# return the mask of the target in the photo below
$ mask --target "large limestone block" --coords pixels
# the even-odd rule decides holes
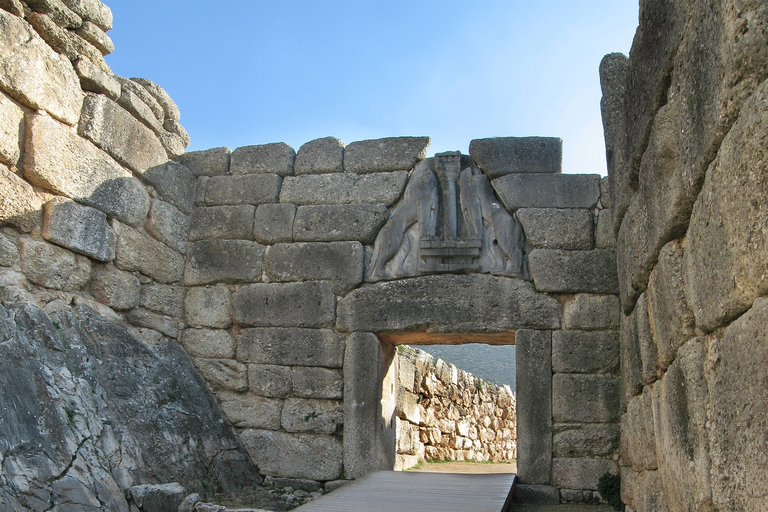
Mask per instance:
[[[0,3],[0,8],[16,16],[24,18],[24,7],[20,0],[2,0]]]
[[[563,328],[589,331],[607,329],[619,329],[621,313],[618,297],[610,295],[577,294],[565,302],[563,314]]]
[[[281,425],[284,430],[291,433],[306,432],[320,434],[334,434],[343,422],[343,409],[340,403],[335,401],[290,398],[283,404],[281,419]]]
[[[646,228],[651,224],[641,194],[635,194],[625,214],[617,235],[617,273],[619,277],[619,291],[623,312],[628,315],[632,310],[640,294],[644,292],[653,266],[652,253],[649,249],[652,245],[650,238],[651,232]]]
[[[292,204],[284,203],[278,204],[262,204],[257,207],[254,220],[254,237],[256,241],[265,244],[272,244],[282,242],[289,242],[293,241],[293,227],[296,210],[296,206]]]
[[[136,172],[142,174],[148,169],[164,164],[168,159],[168,155],[153,131],[143,124],[127,111],[115,102],[102,95],[88,94],[83,105],[83,110],[78,129],[80,134],[92,141],[122,164]]]
[[[74,67],[80,79],[80,84],[83,90],[86,91],[105,95],[111,99],[117,101],[121,94],[121,85],[114,77],[101,69],[87,59],[79,59],[74,62]]]
[[[554,458],[552,465],[552,484],[557,487],[571,489],[582,489],[597,490],[600,477],[606,473],[619,474],[618,464],[614,461],[609,459],[565,458]]]
[[[102,55],[106,56],[114,51],[114,44],[109,36],[96,25],[89,21],[84,21],[80,28],[76,31],[77,35],[81,37],[99,50]]]
[[[185,299],[185,317],[188,325],[197,327],[228,328],[232,322],[231,294],[228,286],[221,285],[210,287],[193,287],[188,289]]]
[[[145,78],[131,78],[132,81],[142,86],[157,102],[160,106],[162,110],[161,118],[168,119],[174,121],[179,121],[181,114],[179,108],[163,88],[150,80]]]
[[[305,398],[330,399],[341,399],[343,396],[343,379],[339,370],[314,367],[293,367],[291,371],[292,388],[295,396]]]
[[[619,451],[620,427],[614,424],[577,424],[569,425],[555,425],[553,435],[553,457],[569,458],[584,457],[611,457]]]
[[[526,236],[526,241],[535,248],[573,250],[590,250],[594,248],[594,225],[591,214],[588,210],[574,209],[532,208],[522,208],[516,213],[522,225]]]
[[[296,366],[310,366],[336,368],[341,368],[343,361],[345,345],[345,337],[326,329],[284,328],[252,328],[239,331],[237,347],[237,359],[246,362],[273,365]]]
[[[616,238],[614,234],[610,210],[604,209],[598,212],[597,222],[595,228],[595,247],[599,249],[615,249],[616,245]]]
[[[73,125],[78,121],[83,101],[83,96],[77,75],[68,60],[51,49],[24,20],[0,9],[0,87],[27,106],[46,111],[66,124]]]
[[[559,302],[554,298],[536,293],[531,284],[525,281],[488,275],[472,274],[468,275],[434,275],[381,283],[355,290],[339,301],[337,328],[343,331],[367,331],[371,332],[420,330],[430,332],[496,332],[521,328],[555,329],[559,327]]]
[[[517,434],[519,477],[523,484],[551,484],[552,454],[552,396],[551,331],[518,330],[516,334],[516,346]]]
[[[370,174],[335,173],[331,174],[295,176],[285,178],[280,195],[280,201],[299,205],[316,204],[379,203],[389,206],[393,205],[403,193],[408,177],[408,171],[393,172]]]
[[[277,244],[269,248],[264,259],[264,271],[272,282],[289,281],[324,280],[332,281],[334,292],[338,295],[342,295],[354,288],[362,282],[363,272],[364,248],[359,242],[341,242],[321,243],[310,243]]]
[[[501,200],[509,210],[516,210],[520,208],[579,208],[590,209],[595,207],[600,197],[600,176],[583,174],[557,174],[535,173],[533,174],[510,174],[493,180],[492,185]]]
[[[708,388],[709,412],[710,453],[712,462],[712,488],[714,505],[721,510],[742,510],[756,512],[763,508],[768,498],[768,482],[763,476],[768,463],[768,403],[765,398],[768,394],[768,331],[768,299],[760,298],[755,300],[752,308],[729,326],[720,338],[713,340],[706,363],[706,372]]]
[[[188,245],[188,241],[191,221],[190,217],[179,210],[171,204],[156,198],[152,203],[147,222],[145,226],[147,232],[157,239],[181,253],[186,253]]]
[[[294,172],[296,175],[307,174],[314,174],[343,172],[343,160],[345,144],[340,140],[334,137],[326,137],[313,140],[302,145],[297,153],[295,161]]]
[[[0,222],[14,225],[24,232],[30,232],[35,228],[40,226],[42,221],[42,205],[47,199],[43,193],[39,193],[27,182],[4,165],[0,164]]]
[[[204,378],[209,387],[216,389],[221,389],[242,392],[248,390],[248,369],[246,365],[230,359],[220,359],[198,358],[194,360],[195,366]]]
[[[236,323],[243,326],[284,327],[326,327],[332,325],[335,319],[335,298],[330,281],[311,281],[300,283],[261,283],[242,286],[234,294],[232,304]]]
[[[121,97],[116,101],[124,108],[155,133],[162,131],[162,122],[164,115],[163,109],[157,101],[144,87],[132,80],[117,76],[116,78],[121,84]]]
[[[102,30],[107,31],[112,28],[113,18],[111,9],[98,0],[62,0],[63,3],[85,20],[89,20],[99,26]]]
[[[264,430],[247,429],[240,434],[242,441],[255,464],[266,474],[278,477],[295,478],[303,478],[321,481],[340,479],[342,468],[342,443],[339,437],[313,434],[293,434]]]
[[[183,315],[185,288],[178,285],[169,285],[152,283],[148,283],[141,286],[140,303],[141,306],[158,313],[179,318]]]
[[[626,154],[626,120],[625,99],[626,75],[628,64],[628,58],[620,53],[613,53],[603,57],[599,68],[602,93],[601,106],[610,194],[610,223],[612,234],[616,234],[633,195],[634,191],[637,187],[637,173],[632,174]],[[608,207],[602,197],[601,201],[604,207]]]
[[[725,324],[749,308],[755,298],[768,293],[768,274],[764,271],[768,263],[768,181],[768,81],[765,81],[744,106],[738,119],[724,140],[716,158],[709,169],[701,192],[692,212],[685,251],[684,267],[686,286],[686,298],[695,315],[697,327],[707,331]]]
[[[239,393],[221,390],[216,393],[220,406],[226,417],[234,426],[242,428],[260,428],[278,430],[280,426],[280,418],[282,406],[282,400],[276,400],[258,396],[250,393]],[[247,440],[246,430],[241,436],[241,441]],[[264,469],[260,461],[254,460],[261,470]],[[251,455],[253,459],[252,449],[246,448]]]
[[[619,421],[619,380],[610,377],[601,375],[555,374],[552,379],[553,418],[555,422],[611,423]]]
[[[126,321],[135,326],[151,329],[171,338],[178,338],[178,322],[175,320],[148,310],[141,308],[135,308],[126,315]]]
[[[694,337],[695,320],[686,300],[683,273],[683,249],[679,241],[672,241],[664,246],[659,255],[658,263],[651,274],[647,291],[650,319],[652,327],[653,338],[658,349],[659,363],[662,369],[666,369],[673,361],[679,348],[690,339]]]
[[[620,365],[620,356],[619,333],[615,331],[599,331],[595,332],[575,331],[554,331],[552,337],[552,365],[554,373],[585,373],[618,374]]]
[[[426,158],[431,139],[427,137],[394,137],[380,139],[359,141],[351,143],[345,148],[344,157],[344,167],[346,173],[363,173],[411,170],[419,160]]]
[[[552,249],[535,249],[529,256],[529,263],[536,290],[543,292],[613,294],[617,293],[619,288],[615,251],[607,250],[577,251],[568,251]]]
[[[658,349],[654,341],[650,323],[648,303],[647,297],[644,293],[638,301],[636,307],[629,316],[622,315],[620,332],[621,352],[622,402],[625,406],[631,397],[641,393],[644,385],[651,384],[656,380],[659,367],[658,362]]]
[[[105,153],[77,135],[73,130],[45,115],[33,115],[28,117],[23,168],[25,177],[34,184],[104,211],[108,215],[133,226],[145,218],[149,207],[149,197],[143,185]]]
[[[74,201],[62,199],[57,199],[47,203],[44,208],[42,234],[45,239],[76,252],[100,261],[111,261],[115,256],[116,236],[108,224],[106,216],[103,212],[89,207],[80,205]]]
[[[283,176],[292,175],[296,153],[292,148],[284,143],[271,143],[262,145],[245,146],[237,148],[231,153],[230,164],[230,173],[234,175],[271,173]]]
[[[29,238],[21,238],[19,242],[21,257],[21,270],[30,282],[46,287],[68,291],[80,290],[88,281],[91,273],[91,264],[88,258],[40,240]]]
[[[291,372],[291,368],[286,366],[263,364],[249,364],[248,369],[249,387],[252,392],[260,396],[284,398],[290,396],[292,392]]]
[[[250,174],[248,175],[224,176],[214,176],[209,179],[206,186],[205,203],[210,206],[247,204],[254,205],[265,203],[277,203],[283,178],[276,174]]]
[[[371,244],[379,230],[386,223],[388,210],[384,204],[349,204],[347,205],[307,205],[298,207],[296,213],[293,226],[293,240],[298,241],[335,241],[356,240],[366,244]]]
[[[0,162],[12,167],[16,167],[20,165],[21,147],[20,133],[24,133],[24,111],[13,101],[7,95],[0,92]]]
[[[621,476],[621,498],[624,503],[633,510],[644,511],[668,512],[668,511],[661,488],[658,471],[638,471],[632,468],[626,467],[622,467],[620,472]]]
[[[260,281],[262,276],[262,264],[265,250],[264,246],[254,242],[243,240],[207,240],[193,243],[189,250],[184,275],[184,285],[193,285],[210,284],[219,282],[236,283],[246,283]]]
[[[141,287],[139,279],[131,273],[122,271],[110,265],[98,265],[93,268],[88,288],[90,293],[100,302],[116,310],[126,310],[131,309],[139,305]]]
[[[195,357],[227,359],[231,359],[235,353],[235,348],[234,339],[228,331],[217,329],[185,329],[182,334],[181,339],[182,345],[190,356]]]
[[[196,178],[187,168],[173,161],[169,161],[163,165],[157,166],[149,169],[143,174],[143,178],[155,189],[162,198],[186,214],[191,214],[193,208],[196,183]]]
[[[9,267],[13,266],[18,261],[19,255],[19,251],[17,245],[10,239],[4,235],[0,235],[0,266]]]
[[[704,511],[713,510],[710,476],[709,431],[712,427],[708,420],[708,389],[705,373],[706,350],[704,338],[697,338],[690,341],[679,350],[677,358],[660,381],[654,385],[653,402],[653,419],[660,480],[666,503],[671,511],[699,510]],[[744,508],[736,506],[733,510]],[[731,409],[735,404],[728,404]]]
[[[225,147],[219,147],[206,150],[185,153],[178,158],[179,162],[190,170],[196,176],[217,176],[229,174],[230,158],[231,152],[229,148]]]
[[[113,227],[118,236],[116,251],[115,265],[122,270],[131,271],[138,271],[162,283],[168,283],[180,281],[184,268],[184,257],[169,247],[146,234],[129,227],[113,220]]]
[[[498,138],[476,139],[470,141],[469,153],[473,160],[485,173],[491,180],[512,173],[560,173],[562,169],[562,139],[554,137],[496,137]]]
[[[654,411],[652,402],[654,394],[654,386],[646,386],[641,394],[630,399],[627,405],[627,410],[621,419],[621,456],[624,464],[632,466],[636,469],[644,469],[649,470],[658,468],[657,449],[654,426]]]
[[[256,207],[251,205],[239,205],[235,206],[220,206],[198,207],[193,210],[191,220],[191,227],[189,237],[190,241],[194,241],[210,239],[235,239],[248,240],[253,238],[253,226]]]

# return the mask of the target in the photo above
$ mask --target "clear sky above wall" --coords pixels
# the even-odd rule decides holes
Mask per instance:
[[[298,149],[304,142],[332,134],[347,143],[357,140],[402,135],[431,135],[430,153],[453,150],[467,152],[470,139],[497,136],[557,136],[564,139],[564,173],[605,173],[598,66],[603,54],[618,51],[628,54],[637,23],[637,0],[227,0],[104,0],[113,11],[115,52],[107,57],[108,64],[121,76],[150,78],[167,90],[182,110],[181,122],[193,137],[189,151],[220,146],[237,146],[283,141]]]

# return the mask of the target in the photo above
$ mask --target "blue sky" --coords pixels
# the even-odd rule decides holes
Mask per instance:
[[[114,13],[114,28],[109,33],[117,48],[106,60],[116,74],[128,77],[147,77],[165,88],[182,110],[181,122],[192,136],[191,150],[285,141],[297,150],[304,142],[333,134],[347,143],[357,140],[402,135],[427,135],[433,138],[429,153],[453,150],[467,152],[470,139],[497,136],[557,136],[564,139],[563,172],[605,174],[598,67],[602,55],[616,51],[628,53],[637,23],[637,0],[410,0],[104,0]]]

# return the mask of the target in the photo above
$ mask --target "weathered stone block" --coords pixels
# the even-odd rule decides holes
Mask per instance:
[[[248,175],[224,176],[212,176],[207,183],[205,201],[206,205],[234,205],[245,204],[258,205],[264,203],[278,203],[283,178],[276,174],[250,174]]]
[[[37,193],[31,185],[4,165],[0,164],[0,222],[14,225],[23,232],[29,232],[42,225],[42,206],[46,199],[46,194]]]
[[[106,216],[103,212],[62,198],[47,202],[44,208],[42,235],[45,239],[79,253],[100,261],[111,261],[115,256],[116,236],[108,224]]]
[[[191,222],[191,218],[183,213],[171,204],[156,198],[152,203],[147,222],[145,227],[148,233],[160,241],[182,253],[186,253],[188,245],[188,240]]]
[[[554,373],[588,373],[619,374],[620,356],[619,333],[615,331],[586,332],[582,331],[554,331],[552,335],[552,365]]]
[[[620,426],[613,424],[584,424],[570,425],[570,424],[555,425],[553,436],[553,457],[569,458],[585,457],[611,457],[618,453],[620,438]]]
[[[185,167],[172,161],[170,161],[162,165],[150,168],[143,174],[143,178],[152,185],[162,198],[186,214],[192,213],[194,203],[194,199],[196,184],[196,177]]]
[[[106,56],[114,51],[114,45],[111,39],[98,27],[93,23],[86,20],[76,32],[78,35],[97,48],[101,53],[101,54]]]
[[[28,23],[4,10],[0,10],[0,79],[0,87],[22,103],[32,108],[45,110],[56,118],[69,125],[73,125],[79,120],[83,97],[78,78],[69,61],[64,57],[56,53],[42,40]]]
[[[307,432],[319,434],[334,434],[343,422],[343,408],[339,402],[326,400],[310,400],[290,398],[283,404],[281,419],[281,427],[288,432]]]
[[[204,240],[213,238],[230,239],[240,239],[247,240],[253,237],[253,225],[255,213],[255,207],[251,205],[239,205],[237,206],[213,206],[193,209],[190,233],[190,241]]]
[[[597,485],[600,478],[604,473],[619,474],[619,469],[617,464],[614,460],[598,459],[574,458],[554,458],[552,468],[552,481],[553,485],[560,488],[597,490]]]
[[[314,367],[293,367],[291,374],[292,384],[294,395],[305,398],[341,399],[343,396],[343,382],[342,375],[338,370]]]
[[[595,247],[599,249],[615,249],[616,245],[616,240],[613,229],[612,222],[609,210],[603,209],[598,212],[597,222],[595,230]]]
[[[20,165],[21,148],[20,133],[24,133],[24,111],[6,95],[0,92],[0,129],[0,163],[4,163],[12,167],[16,167]]]
[[[116,310],[126,310],[131,309],[139,305],[141,286],[138,278],[131,273],[119,270],[110,265],[98,265],[93,267],[91,275],[91,280],[89,284],[89,291],[98,301]]]
[[[551,356],[552,352],[551,331],[517,330],[516,335],[516,377],[518,468],[518,474],[523,484],[549,484],[552,465],[552,363]]]
[[[298,207],[294,221],[293,230],[293,240],[298,241],[335,241],[356,240],[366,244],[371,244],[379,230],[387,220],[387,208],[382,204],[365,204],[351,205],[311,205]]]
[[[658,350],[653,338],[650,322],[647,296],[642,294],[634,310],[629,316],[622,316],[620,336],[621,342],[622,403],[626,404],[631,397],[641,392],[644,385],[651,384],[656,380],[658,371]]]
[[[330,174],[295,176],[286,178],[280,193],[280,201],[299,205],[316,204],[333,204],[366,203],[392,205],[399,199],[403,192],[408,179],[408,171],[398,171],[385,173],[367,174],[336,173]]]
[[[108,6],[97,0],[62,0],[63,3],[85,20],[90,20],[106,32],[112,28],[113,17],[112,13]]]
[[[103,94],[115,101],[121,96],[121,85],[115,78],[98,67],[87,59],[79,59],[74,62],[74,67],[79,77],[82,90],[99,94]]]
[[[19,243],[21,255],[21,267],[22,271],[29,281],[46,287],[68,291],[78,290],[84,286],[89,279],[91,271],[91,263],[87,258],[43,241],[30,238],[20,238]]]
[[[161,314],[177,317],[183,316],[183,304],[185,291],[184,287],[176,285],[168,285],[149,283],[141,286],[140,303],[141,306]]]
[[[191,357],[196,357],[226,359],[234,358],[235,350],[234,340],[231,334],[226,330],[196,329],[185,329],[182,334],[181,341],[185,349]]]
[[[242,286],[233,295],[233,309],[236,323],[248,326],[283,327],[323,327],[332,325],[335,319],[335,298],[331,283],[326,280],[301,283],[264,283]]]
[[[622,467],[620,471],[621,477],[621,497],[623,502],[635,510],[643,510],[663,512],[669,512],[665,503],[659,479],[658,471],[638,471],[632,468],[626,467]]]
[[[615,294],[619,291],[615,252],[608,250],[578,251],[567,251],[552,249],[535,249],[529,256],[529,263],[536,290],[542,292],[575,293]]]
[[[23,18],[25,13],[24,11],[24,7],[20,0],[4,0],[0,2],[0,8],[16,16]]]
[[[564,328],[589,331],[605,329],[619,329],[621,313],[619,299],[614,295],[600,295],[578,294],[565,302],[563,316]]]
[[[327,280],[333,283],[334,292],[338,295],[342,295],[354,288],[362,282],[363,276],[364,247],[358,242],[332,242],[330,243],[309,243],[277,244],[269,248],[264,259],[264,270],[271,281],[286,281]]]
[[[186,167],[196,176],[217,176],[229,174],[230,158],[231,150],[226,147],[219,147],[206,150],[185,153],[178,158],[179,163]]]
[[[246,365],[230,359],[218,359],[196,358],[194,361],[195,366],[204,378],[209,387],[216,389],[223,389],[241,392],[248,390],[248,369]]]
[[[231,296],[229,287],[222,285],[210,287],[193,287],[188,289],[185,299],[185,316],[187,324],[191,326],[221,328],[229,327],[232,323]]]
[[[234,175],[273,173],[282,176],[292,175],[296,155],[294,150],[285,143],[272,143],[268,144],[238,147],[232,153],[230,159],[230,173]]]
[[[633,397],[628,401],[626,413],[621,417],[621,453],[623,464],[632,466],[636,469],[658,469],[657,446],[654,428],[654,410],[652,402],[654,391],[654,386],[645,386],[641,394]]]
[[[293,227],[296,210],[296,205],[284,203],[282,204],[263,204],[259,205],[256,211],[254,221],[254,238],[259,242],[265,244],[272,244],[282,242],[289,242],[293,240]]]
[[[343,160],[345,144],[340,140],[334,137],[325,137],[308,142],[301,146],[297,153],[293,172],[297,175],[343,172]]]
[[[149,206],[149,197],[143,185],[105,153],[78,136],[69,128],[44,115],[28,116],[23,168],[25,177],[32,183],[99,209],[109,215],[134,226],[145,217]]]
[[[475,139],[470,142],[469,153],[472,158],[491,180],[512,173],[560,173],[562,169],[562,139],[554,137],[496,137],[498,138]]]
[[[502,201],[508,209],[515,210],[522,208],[579,208],[590,209],[595,207],[600,197],[600,175],[553,174],[536,173],[534,174],[510,174],[493,180],[492,185]]]
[[[516,484],[514,490],[514,494],[513,499],[515,503],[519,503],[541,505],[556,505],[560,504],[560,493],[557,488],[547,485]]]
[[[79,134],[89,139],[119,162],[141,175],[148,169],[164,164],[168,159],[167,153],[153,132],[118,104],[104,96],[100,95],[88,94],[83,105],[83,110],[78,129]]]
[[[717,157],[708,170],[704,185],[692,212],[685,251],[686,298],[692,309],[699,329],[707,331],[725,324],[748,309],[756,297],[768,294],[768,275],[765,271],[768,260],[768,238],[765,227],[768,222],[768,205],[764,199],[768,194],[768,82],[766,80],[745,104],[738,119],[723,141]]]
[[[18,261],[19,255],[19,250],[15,243],[7,237],[0,234],[0,266],[9,267],[13,266]]]
[[[122,270],[133,271],[138,271],[162,283],[171,283],[181,279],[184,268],[184,258],[172,249],[151,237],[132,228],[113,221],[113,227],[118,236],[116,251],[115,265]]]
[[[128,312],[125,319],[130,323],[136,326],[151,329],[172,338],[178,338],[178,322],[173,319],[164,316],[142,308],[137,308]]]
[[[254,393],[260,396],[284,398],[290,395],[292,391],[291,372],[291,368],[287,366],[283,366],[266,364],[248,364],[249,385],[250,390]]]
[[[163,109],[155,99],[151,96],[147,90],[137,83],[130,79],[117,76],[115,77],[121,84],[121,97],[117,100],[119,104],[133,115],[137,119],[157,134],[162,131]]]
[[[722,510],[759,510],[768,495],[768,482],[762,475],[768,461],[768,439],[765,434],[768,429],[768,403],[765,399],[768,394],[768,345],[765,341],[768,337],[768,298],[757,298],[752,308],[730,325],[719,339],[712,340],[706,364],[708,395],[710,454],[712,462],[712,493],[715,507]],[[699,434],[699,411],[695,411],[694,437],[690,442],[701,449]],[[698,392],[689,403],[698,408]],[[696,375],[692,372],[684,371],[686,381]],[[697,460],[702,451],[696,450]]]
[[[336,368],[341,368],[344,355],[345,337],[330,330],[293,328],[258,328],[242,330],[239,334],[237,348],[237,359],[241,361],[274,365],[297,366],[312,366]]]
[[[248,393],[237,393],[230,391],[218,391],[216,395],[222,410],[229,421],[235,426],[241,428],[262,428],[276,430],[280,428],[280,418],[282,406],[282,400],[276,400],[262,397]],[[247,445],[247,431],[241,434],[241,440]],[[262,462],[254,459],[260,469],[264,470]],[[247,447],[249,453],[253,458],[253,451]]]
[[[587,375],[555,374],[552,379],[553,413],[553,419],[557,422],[609,423],[619,422],[619,380],[601,375]],[[572,488],[572,486],[562,486]]]
[[[187,494],[186,491],[180,484],[174,483],[155,485],[138,485],[130,488],[130,493],[134,503],[141,508],[142,511],[151,512],[160,512],[168,510],[177,510]]]
[[[179,121],[181,114],[179,108],[163,88],[151,81],[145,78],[131,78],[132,81],[140,85],[155,99],[162,109],[160,117],[162,120],[163,118],[174,121]]]
[[[342,469],[342,444],[339,438],[332,436],[309,434],[293,434],[263,430],[247,429],[241,435],[241,439],[252,459],[265,474],[281,477],[305,478],[321,481],[338,479]]]
[[[419,160],[426,158],[429,145],[432,140],[428,137],[395,137],[372,140],[367,140],[354,142],[345,147],[344,158],[344,166],[345,172],[352,173],[385,172],[390,171],[411,170]]]
[[[205,196],[207,188],[207,183],[210,177],[206,176],[198,176],[196,181],[194,201],[194,206],[205,206]]]
[[[516,213],[523,227],[527,240],[534,248],[576,250],[590,250],[594,248],[594,226],[591,213],[587,210],[577,209],[531,208],[522,208]]]
[[[552,297],[536,293],[530,283],[521,280],[478,274],[465,275],[443,275],[423,276],[405,280],[385,282],[355,290],[339,301],[337,328],[343,331],[365,331],[376,332],[387,331],[424,330],[428,332],[494,332],[522,328],[554,329],[559,327],[560,303]]]
[[[187,264],[184,273],[184,284],[189,285],[209,284],[219,282],[228,282],[232,283],[261,281],[262,272],[262,264],[265,248],[257,243],[244,240],[206,240],[192,244],[188,254]]]

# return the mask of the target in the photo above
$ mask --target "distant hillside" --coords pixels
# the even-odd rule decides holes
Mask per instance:
[[[515,388],[515,378],[516,374],[515,359],[515,346],[494,346],[482,344],[467,344],[465,345],[421,345],[417,347],[436,357],[451,363],[459,368],[469,372],[476,376],[499,385],[509,385],[514,392]]]

